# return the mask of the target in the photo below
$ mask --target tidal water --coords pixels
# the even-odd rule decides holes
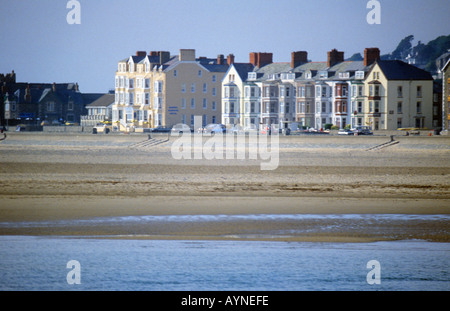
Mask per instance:
[[[322,290],[394,291],[398,290],[411,291],[450,291],[450,243],[435,243],[416,240],[366,243],[263,242],[253,241],[198,241],[115,239],[52,237],[0,236],[0,290],[57,290],[62,291],[87,290],[176,291],[297,291]],[[366,264],[375,259],[379,264],[377,272]],[[375,272],[380,284],[369,284],[368,277],[372,280]],[[79,277],[80,284],[69,284],[74,274]],[[71,259],[79,262],[79,269],[67,264]]]

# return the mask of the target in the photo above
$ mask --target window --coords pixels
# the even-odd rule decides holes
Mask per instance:
[[[203,127],[207,125],[207,116],[205,113],[202,118],[202,125]]]
[[[373,103],[371,100],[369,103],[369,112],[372,113],[373,113]]]
[[[325,86],[323,86],[322,89],[322,97],[326,97],[327,95],[327,90]]]
[[[173,75],[174,73],[174,77],[177,77],[177,70],[174,70]]]
[[[253,101],[250,106],[250,111],[251,113],[255,113],[255,104]]]
[[[231,98],[235,97],[235,88],[234,87],[230,87],[230,96]]]
[[[55,111],[55,103],[53,102],[47,102],[47,110],[48,112],[52,112]]]
[[[182,84],[181,87],[181,92],[184,93],[186,92],[186,84]]]
[[[355,75],[355,78],[358,79],[364,79],[364,71],[357,71]]]
[[[378,113],[380,112],[379,101],[375,101],[374,103],[375,111],[373,112]]]
[[[159,93],[163,92],[163,82],[161,81],[155,81],[154,86],[154,91],[155,93]]]
[[[289,113],[290,111],[290,107],[289,103],[286,103],[285,108],[285,113]]]
[[[203,93],[207,93],[207,85],[205,82],[203,85]]]
[[[322,113],[326,113],[326,104],[324,101],[321,105],[321,111]]]
[[[397,89],[397,96],[398,98],[402,98],[403,96],[403,90],[402,86],[398,86]]]
[[[212,120],[211,121],[212,123],[216,123],[216,116],[212,116]]]
[[[271,113],[275,113],[276,112],[275,103],[270,103],[270,111]]]
[[[230,113],[234,113],[235,111],[235,103],[234,102],[230,102]]]
[[[417,98],[421,98],[422,96],[422,87],[421,86],[417,86]]]
[[[144,88],[147,89],[151,88],[150,87],[150,79],[145,79],[145,84]]]
[[[194,126],[194,115],[191,115],[190,125],[193,126]]]
[[[192,98],[191,101],[191,109],[195,109],[195,98]]]
[[[200,69],[198,72],[198,76],[201,77],[202,77],[202,72]]]
[[[191,86],[191,93],[195,93],[195,83],[192,83]]]
[[[212,101],[212,110],[215,111],[216,109],[216,102],[214,101]]]
[[[248,114],[250,110],[250,103],[249,102],[245,102],[245,113],[247,113]]]
[[[214,88],[216,87],[212,88],[212,95],[215,96],[216,96],[216,88]]]
[[[380,89],[379,85],[375,85],[375,96],[380,96]]]
[[[181,100],[181,109],[185,109],[186,107],[186,100],[187,99],[183,98]]]
[[[417,114],[421,114],[422,112],[421,105],[422,107],[421,102],[417,102],[416,107]]]
[[[134,79],[129,79],[129,88],[132,89],[134,88]]]
[[[363,96],[363,86],[359,86],[358,89],[358,96]]]
[[[398,118],[397,121],[397,128],[402,128],[402,118]]]
[[[248,75],[248,80],[255,80],[256,78],[256,73],[254,72],[249,72]]]
[[[306,113],[311,113],[311,106],[309,102],[307,102],[306,105]]]
[[[251,97],[255,97],[255,87],[251,87],[250,90],[250,95]]]
[[[398,102],[397,105],[397,113],[400,114],[402,113],[402,102]]]
[[[212,75],[212,82],[216,82],[216,79],[217,81],[216,75]]]
[[[145,103],[143,104],[148,105],[150,104],[150,94],[149,93],[145,93]]]
[[[244,91],[244,95],[245,97],[249,97],[249,95],[250,87],[245,87]]]
[[[362,112],[363,107],[362,109],[363,106],[363,103],[362,102],[358,102],[357,105],[357,111],[358,113],[362,113],[363,111]]]
[[[317,97],[320,93],[320,86],[316,86],[316,95]]]
[[[203,98],[203,109],[207,109],[207,99],[205,98]]]
[[[69,102],[68,104],[68,108],[67,108],[69,111],[74,110],[74,103],[73,102]]]

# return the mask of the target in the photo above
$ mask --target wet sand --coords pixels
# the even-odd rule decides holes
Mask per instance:
[[[172,157],[171,148],[175,138],[155,146],[132,147],[147,139],[147,135],[91,135],[27,133],[13,133],[0,143],[0,235],[59,235],[79,237],[170,239],[224,239],[351,242],[385,240],[418,239],[441,242],[450,242],[450,228],[446,218],[389,219],[377,220],[371,215],[450,215],[450,137],[396,137],[400,144],[376,151],[366,150],[390,139],[384,136],[364,137],[279,137],[280,156],[278,168],[272,171],[261,171],[260,160],[177,160]],[[143,222],[99,221],[110,217],[145,216],[149,215],[249,215],[240,219],[221,217],[219,221],[177,221]],[[313,221],[300,219],[257,218],[253,215],[316,215],[367,215],[367,218],[320,218]],[[86,223],[79,220],[100,220]]]

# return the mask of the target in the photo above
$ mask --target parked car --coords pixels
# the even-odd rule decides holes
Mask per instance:
[[[156,127],[152,129],[151,128],[151,132],[158,133],[167,133],[171,131],[171,128],[168,127],[158,126]]]
[[[204,132],[207,133],[226,133],[227,129],[226,129],[225,125],[221,124],[209,124],[204,128]]]
[[[174,133],[191,133],[192,131],[190,127],[188,125],[184,124],[176,124],[176,125],[172,127],[171,132]]]
[[[354,132],[352,130],[348,129],[341,129],[340,131],[339,129],[338,135],[354,135]]]
[[[93,128],[93,134],[101,133],[102,132],[106,134],[108,134],[111,130],[111,126],[103,123],[99,123],[94,127]]]
[[[371,127],[365,126],[357,126],[356,128],[352,129],[353,132],[358,135],[373,135],[373,133],[370,128]]]

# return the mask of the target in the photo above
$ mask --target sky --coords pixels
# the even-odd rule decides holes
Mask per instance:
[[[325,61],[329,50],[336,49],[345,52],[346,59],[356,53],[363,53],[366,47],[379,47],[382,55],[391,53],[405,36],[414,35],[415,42],[427,43],[440,35],[450,35],[450,2],[446,0],[379,0],[381,24],[369,24],[366,17],[373,7],[367,8],[368,0],[158,0],[80,0],[80,24],[69,24],[66,17],[74,7],[67,8],[68,0],[0,0],[0,73],[9,73],[14,69],[17,82],[46,83],[60,83],[77,82],[82,93],[105,93],[114,88],[114,75],[117,68],[117,62],[139,51],[167,51],[176,56],[180,49],[196,49],[196,57],[203,56],[214,58],[219,54],[234,54],[236,62],[249,62],[249,52],[272,52],[274,62],[289,62],[292,51],[307,51],[311,61]]]

